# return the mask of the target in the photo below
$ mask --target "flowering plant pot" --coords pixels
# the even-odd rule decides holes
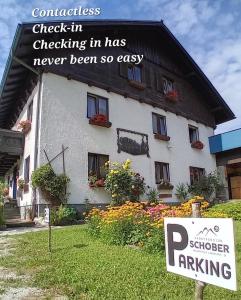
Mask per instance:
[[[173,91],[169,91],[165,96],[166,99],[172,102],[177,102],[178,100],[178,94],[176,90],[171,90]]]
[[[192,143],[191,146],[193,148],[201,150],[204,148],[204,144],[200,141],[196,141]]]
[[[155,135],[154,133],[154,138],[159,140],[168,141],[170,140],[170,137],[166,135],[162,135],[158,133],[156,133]]]
[[[172,190],[174,187],[169,181],[161,180],[157,185],[158,190]]]
[[[29,120],[23,120],[25,121],[21,121],[18,126],[18,128],[20,128],[24,134],[27,134],[31,129],[31,121]]]
[[[3,196],[5,197],[9,195],[9,188],[5,187],[3,190]]]
[[[25,183],[24,179],[20,179],[22,178],[18,179],[18,186],[20,190],[24,190],[24,187]]]
[[[111,122],[109,122],[106,115],[100,114],[98,114],[94,116],[89,120],[89,124],[94,125],[105,127],[109,128],[112,125]]]
[[[89,179],[89,187],[92,188],[104,187],[105,186],[105,182],[104,178],[99,179],[98,180],[96,176],[90,176]]]

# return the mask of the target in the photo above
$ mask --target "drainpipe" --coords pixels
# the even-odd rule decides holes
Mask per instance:
[[[39,76],[39,80],[38,93],[37,101],[36,118],[35,135],[34,154],[34,170],[36,170],[38,166],[39,143],[39,132],[40,114],[40,104],[42,97],[42,75],[40,72]],[[37,191],[35,187],[33,190],[33,204],[35,205],[37,201]],[[37,207],[37,215],[39,218],[39,204]],[[39,203],[39,198],[38,200],[38,205]]]

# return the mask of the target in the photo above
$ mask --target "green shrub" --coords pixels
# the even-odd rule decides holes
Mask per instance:
[[[133,221],[131,219],[125,218],[123,219],[122,219],[117,222],[113,222],[109,224],[104,224],[101,228],[101,238],[105,243],[115,245],[126,245],[130,237],[130,235],[134,227]]]
[[[164,229],[163,227],[161,228],[154,228],[150,230],[150,233],[143,245],[143,249],[146,251],[150,253],[154,253],[164,251],[165,247],[165,240]]]
[[[241,201],[230,201],[230,202],[219,204],[217,204],[211,207],[208,211],[211,212],[222,213],[226,215],[230,218],[233,218],[234,220],[241,221]]]
[[[183,202],[187,200],[189,195],[188,189],[188,185],[183,183],[179,183],[176,187],[176,190],[175,194],[180,201]]]
[[[95,215],[90,218],[86,219],[86,223],[88,224],[88,229],[89,233],[93,236],[98,237],[100,236],[100,229],[101,217],[97,215]]]
[[[0,226],[5,224],[4,216],[3,211],[3,203],[0,202]]]
[[[158,204],[159,202],[159,191],[158,193],[157,189],[153,188],[150,188],[147,193],[147,197],[148,203],[153,204]]]
[[[212,172],[207,175],[203,175],[199,180],[200,181],[195,181],[193,184],[188,186],[188,192],[193,196],[197,195],[202,196],[207,200],[210,201],[212,196],[223,190],[224,186],[221,180],[221,178],[217,172]]]
[[[65,225],[72,224],[76,221],[77,215],[77,211],[73,208],[68,207],[61,205],[56,209],[51,210],[51,224],[54,225]]]
[[[55,173],[49,164],[41,166],[32,173],[32,186],[35,188],[39,188],[43,194],[47,201],[54,205],[58,205],[62,203],[66,203],[68,194],[66,192],[67,186],[70,180],[67,176],[63,174],[57,175]]]

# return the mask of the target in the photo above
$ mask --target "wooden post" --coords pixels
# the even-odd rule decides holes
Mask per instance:
[[[195,284],[195,300],[203,300],[203,297],[204,289],[206,285],[206,283],[202,282],[197,280]],[[201,203],[199,202],[194,202],[192,205],[192,217],[195,218],[201,218],[201,213],[200,209]]]

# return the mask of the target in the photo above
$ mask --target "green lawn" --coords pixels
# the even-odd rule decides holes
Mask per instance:
[[[15,255],[0,260],[0,265],[6,266],[10,268],[16,268],[20,273],[31,273],[31,285],[52,290],[59,294],[68,295],[70,299],[134,299],[160,299],[174,299],[193,299],[194,285],[194,281],[189,279],[166,272],[165,267],[165,259],[164,255],[153,255],[137,250],[126,247],[114,246],[107,246],[89,236],[85,226],[73,226],[53,231],[53,253],[49,256],[47,245],[48,235],[46,231],[31,233],[16,237],[18,244]],[[241,299],[241,289],[237,292],[233,292],[220,288],[209,285],[205,290],[205,299]],[[236,224],[237,248],[237,259],[239,279],[241,279],[241,222]]]

